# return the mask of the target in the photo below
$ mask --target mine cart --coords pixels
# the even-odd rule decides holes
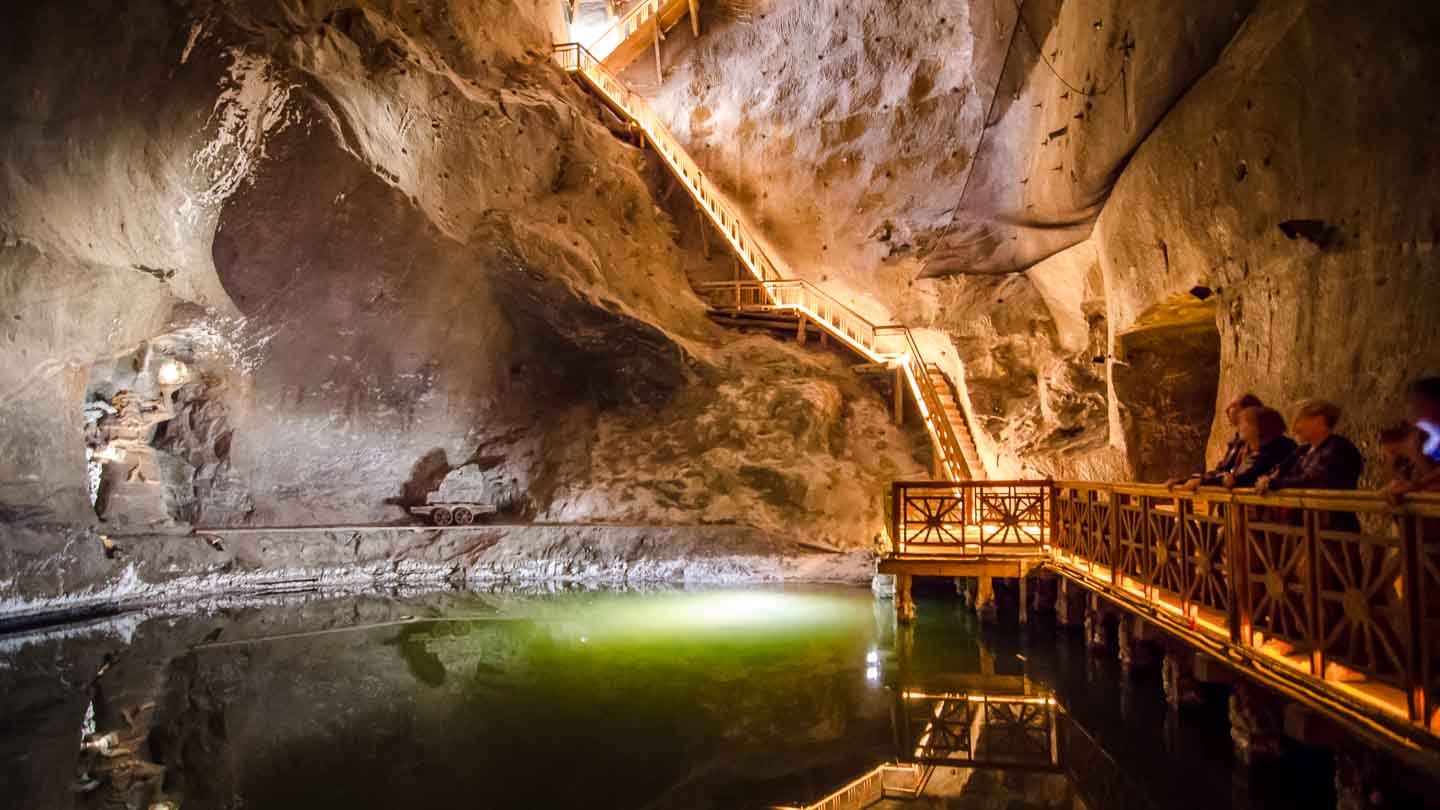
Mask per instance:
[[[442,482],[439,488],[427,495],[426,505],[410,507],[409,511],[413,514],[427,517],[432,524],[438,526],[469,525],[496,512],[498,507],[486,500],[483,474],[476,465],[467,465],[452,471]]]

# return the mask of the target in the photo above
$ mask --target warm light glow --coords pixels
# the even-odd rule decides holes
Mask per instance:
[[[162,363],[157,372],[157,380],[161,386],[174,386],[182,384],[189,379],[189,370],[185,364],[177,360],[168,359]]]
[[[104,461],[122,461],[125,457],[125,451],[118,447],[111,445],[106,445],[93,451],[92,457]]]
[[[668,593],[644,600],[618,598],[598,600],[596,607],[575,629],[573,638],[591,645],[604,645],[623,638],[656,638],[678,634],[692,636],[699,634],[727,636],[784,632],[816,632],[832,626],[848,626],[874,620],[869,611],[844,600],[821,594],[776,589],[772,591],[712,591]]]

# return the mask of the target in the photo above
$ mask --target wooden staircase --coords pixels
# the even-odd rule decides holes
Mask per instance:
[[[932,386],[936,390],[946,422],[955,427],[955,437],[967,470],[971,472],[970,479],[983,479],[987,477],[983,473],[984,467],[974,443],[965,414],[956,395],[943,371],[937,364],[927,363],[925,367]],[[983,471],[978,476],[974,471]]]
[[[788,329],[792,322],[802,341],[810,326],[853,351],[869,362],[895,370],[898,390],[908,390],[932,442],[935,478],[953,481],[986,478],[985,468],[975,448],[970,422],[945,375],[937,365],[925,362],[910,330],[901,324],[875,324],[808,281],[787,276],[755,235],[744,216],[720,192],[676,140],[644,98],[630,90],[605,63],[576,42],[554,46],[555,61],[643,135],[688,193],[701,213],[729,245],[736,258],[751,276],[748,280],[697,285],[696,290],[707,301],[714,317],[776,329]],[[631,36],[645,36],[638,28]],[[661,0],[652,0],[657,11]]]
[[[589,52],[600,58],[605,68],[617,73],[633,62],[652,46],[658,48],[658,42],[664,38],[664,33],[675,26],[689,13],[691,17],[694,33],[698,36],[698,0],[642,0],[613,21],[608,29],[584,46]]]

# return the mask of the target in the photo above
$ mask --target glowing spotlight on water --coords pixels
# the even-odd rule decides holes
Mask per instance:
[[[846,631],[865,626],[871,618],[864,602],[820,594],[783,591],[720,591],[680,592],[637,599],[620,596],[592,604],[583,619],[584,631],[593,642],[598,637],[697,635],[741,635],[761,637],[800,632]]]

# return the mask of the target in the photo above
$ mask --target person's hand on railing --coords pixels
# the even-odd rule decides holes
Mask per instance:
[[[1381,491],[1387,501],[1392,505],[1398,506],[1404,501],[1407,494],[1414,491],[1415,487],[1411,482],[1400,480],[1392,480],[1385,485]]]
[[[1261,475],[1256,481],[1254,485],[1256,492],[1263,495],[1269,491],[1271,483],[1271,476],[1267,475]],[[1232,480],[1233,482],[1233,476],[1226,476]],[[1233,489],[1233,484],[1230,485]]]
[[[1200,477],[1192,477],[1182,482],[1176,488],[1183,492],[1193,493],[1197,491],[1201,483]]]

